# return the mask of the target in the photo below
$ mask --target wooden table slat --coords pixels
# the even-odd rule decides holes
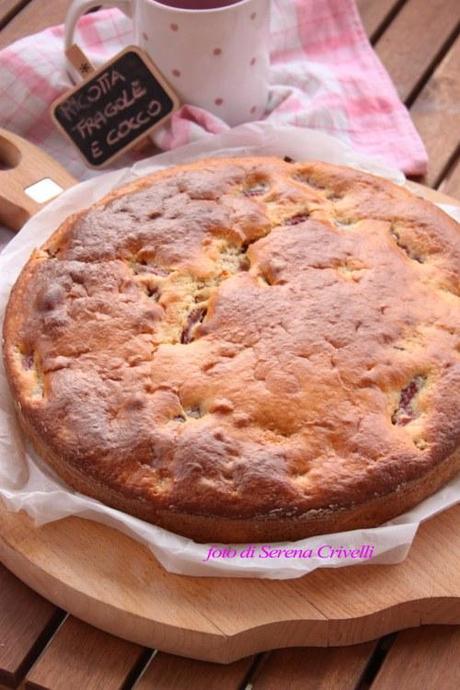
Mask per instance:
[[[132,690],[238,690],[246,677],[254,661],[254,657],[249,657],[227,665],[223,665],[184,658],[160,652],[154,656],[145,672]]]
[[[20,677],[34,657],[41,649],[40,638],[44,646],[47,639],[47,633],[51,634],[58,625],[64,614],[52,604],[31,590],[0,564],[0,682],[7,683],[17,683]]]
[[[13,42],[30,34],[36,33],[48,27],[63,23],[68,8],[70,4],[70,0],[33,0],[26,5],[20,12],[16,14],[0,32],[0,49],[4,48]]]
[[[272,652],[266,662],[262,667],[253,684],[254,690],[277,690],[284,688],[291,690],[354,690],[363,674],[376,646],[375,642],[346,647],[328,648],[297,648],[281,650]]]
[[[408,102],[424,81],[427,74],[436,62],[440,53],[455,33],[459,20],[459,0],[408,0],[390,25],[376,44],[376,51],[389,73],[402,100]]]
[[[110,635],[69,616],[57,632],[48,646],[26,676],[26,688],[37,690],[120,690],[145,652],[143,647]]]
[[[460,199],[460,156],[457,161],[451,168],[448,172],[440,185],[439,190],[444,193],[450,196]]]
[[[404,690],[417,690],[421,688],[445,690],[458,690],[460,686],[460,626],[429,626],[401,632],[397,637],[372,685],[370,690],[389,690],[393,688],[404,688]]]
[[[455,42],[435,71],[411,107],[411,116],[425,144],[429,157],[429,172],[425,182],[431,186],[437,186],[443,174],[456,154],[460,140],[460,82],[459,78],[460,60],[460,36]]]
[[[387,22],[391,20],[403,4],[405,0],[357,0],[357,5],[365,30],[371,41],[378,35]]]
[[[4,27],[13,16],[30,1],[28,0],[0,0],[0,28]]]

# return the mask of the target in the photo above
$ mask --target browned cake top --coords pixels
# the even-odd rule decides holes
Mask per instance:
[[[388,492],[421,475],[452,453],[460,442],[460,244],[457,224],[429,203],[384,180],[349,169],[319,163],[293,164],[265,157],[206,161],[171,169],[140,180],[66,222],[28,262],[11,296],[5,327],[7,371],[23,415],[47,449],[92,480],[126,496],[192,514],[241,517],[270,514],[295,515],[313,509],[352,505]]]

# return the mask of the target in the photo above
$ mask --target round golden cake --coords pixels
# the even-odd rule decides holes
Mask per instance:
[[[272,158],[209,159],[161,171],[112,193],[94,206],[71,217],[32,255],[12,290],[4,325],[4,356],[8,378],[24,430],[39,453],[70,486],[109,505],[201,542],[253,542],[297,539],[323,533],[377,525],[422,501],[460,470],[460,236],[458,225],[432,204],[383,179],[346,168],[316,162],[294,163]]]

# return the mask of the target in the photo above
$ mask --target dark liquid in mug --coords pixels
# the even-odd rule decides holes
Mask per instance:
[[[207,10],[221,8],[237,4],[242,0],[154,0],[158,3],[170,7],[178,9],[195,10]]]

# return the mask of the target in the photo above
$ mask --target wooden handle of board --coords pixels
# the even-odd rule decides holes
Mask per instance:
[[[30,217],[34,214],[45,204],[64,190],[74,185],[76,181],[59,163],[35,146],[19,136],[0,128],[0,223],[15,231],[19,230]]]

